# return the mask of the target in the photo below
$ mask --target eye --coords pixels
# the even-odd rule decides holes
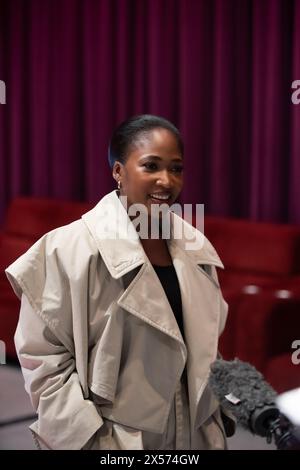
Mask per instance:
[[[157,164],[153,162],[148,162],[143,165],[148,171],[153,171],[157,170]]]
[[[174,173],[178,173],[179,174],[183,172],[183,166],[181,165],[177,165],[173,167],[172,170]]]

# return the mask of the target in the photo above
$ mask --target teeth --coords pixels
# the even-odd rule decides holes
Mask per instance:
[[[151,194],[151,196],[150,194],[151,198],[162,200],[166,200],[169,199],[170,196],[168,195],[159,195]]]

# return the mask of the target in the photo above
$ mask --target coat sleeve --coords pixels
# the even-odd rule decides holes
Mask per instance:
[[[103,424],[102,419],[92,401],[84,398],[76,369],[75,359],[72,355],[47,326],[41,317],[36,314],[24,293],[21,298],[21,305],[20,316],[15,336],[15,343],[25,382],[25,388],[30,396],[32,404],[38,415],[38,420],[31,428],[39,442],[48,449],[72,450],[81,449]]]

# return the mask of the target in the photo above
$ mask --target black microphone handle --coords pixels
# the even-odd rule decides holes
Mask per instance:
[[[266,405],[265,406],[256,408],[252,413],[250,419],[250,427],[254,433],[264,437],[268,435],[270,427],[270,423],[278,419],[279,417],[279,411],[275,404]]]
[[[254,433],[267,438],[269,445],[274,437],[275,444],[278,450],[300,450],[300,442],[296,435],[293,433],[294,427],[289,420],[282,415],[276,407],[269,406],[259,410],[255,410],[251,418],[251,426]]]
[[[285,424],[281,421],[285,419],[281,414],[278,418],[269,422],[270,434],[269,439],[272,439],[272,436],[274,436],[274,440],[278,450],[300,450],[300,442],[296,435],[291,431],[295,431],[294,427],[291,423],[286,421]]]

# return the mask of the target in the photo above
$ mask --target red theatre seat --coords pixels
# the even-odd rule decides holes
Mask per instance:
[[[276,359],[281,365],[283,356],[291,358],[292,352],[291,346],[294,339],[300,338],[300,226],[254,222],[242,220],[206,216],[205,221],[205,234],[215,246],[225,266],[225,270],[219,270],[219,278],[223,294],[229,305],[229,313],[226,328],[220,340],[220,350],[225,359],[239,358],[250,362],[268,376],[269,381],[281,391],[289,388],[291,383],[297,383],[296,367],[287,367],[285,375],[272,364]]]

